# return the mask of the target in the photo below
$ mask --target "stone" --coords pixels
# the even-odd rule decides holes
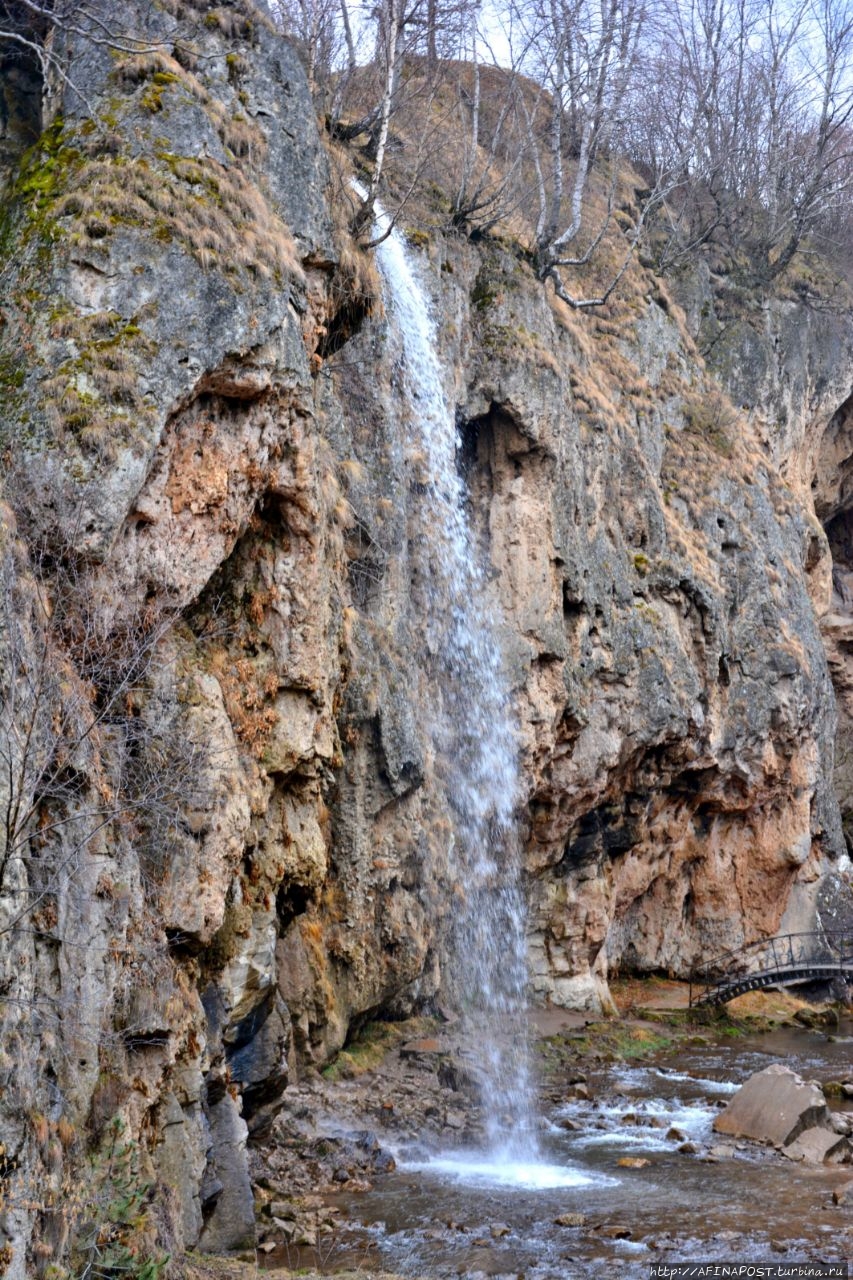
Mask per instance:
[[[686,1134],[681,1129],[676,1126],[671,1126],[665,1135],[668,1140],[684,1143],[686,1140]]]
[[[737,1137],[744,1137],[782,1147],[789,1146],[807,1129],[832,1130],[830,1115],[824,1095],[818,1085],[806,1082],[789,1068],[776,1063],[750,1077],[715,1119],[713,1127],[716,1132]]]
[[[247,1168],[245,1151],[247,1128],[231,1095],[225,1092],[221,1099],[207,1109],[211,1140],[209,1168],[221,1185],[199,1237],[200,1248],[212,1252],[233,1250],[253,1246],[255,1242],[255,1222],[254,1199]]]
[[[288,1201],[283,1201],[271,1200],[266,1206],[266,1212],[271,1216],[282,1219],[287,1219],[292,1217],[294,1212],[294,1206]]]
[[[512,1233],[509,1225],[503,1222],[499,1222],[490,1225],[490,1233],[493,1239],[500,1239]]]
[[[556,1216],[553,1220],[554,1224],[562,1227],[571,1228],[576,1228],[584,1226],[586,1222],[586,1217],[583,1213],[575,1212],[568,1212]]]
[[[625,1156],[618,1159],[616,1163],[618,1167],[630,1169],[641,1169],[649,1166],[651,1162],[648,1158],[642,1157]]]
[[[808,1128],[799,1133],[795,1140],[782,1148],[782,1153],[791,1160],[801,1160],[807,1163],[842,1163],[849,1159],[851,1151],[849,1140],[833,1131],[822,1128]]]
[[[442,1046],[439,1040],[431,1037],[428,1037],[409,1042],[401,1046],[399,1053],[401,1058],[408,1059],[426,1057],[433,1057],[443,1052]]]
[[[832,1203],[835,1205],[847,1205],[853,1202],[853,1190],[849,1184],[842,1185],[844,1186],[834,1188],[832,1192]]]
[[[677,1149],[681,1154],[697,1154],[700,1149],[697,1144],[692,1141],[689,1140],[679,1143]]]

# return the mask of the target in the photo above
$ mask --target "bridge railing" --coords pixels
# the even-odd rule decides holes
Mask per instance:
[[[724,953],[694,968],[690,976],[689,1002],[691,1006],[702,1001],[714,991],[730,986],[754,974],[790,974],[815,968],[838,968],[839,972],[846,972],[853,963],[853,931],[834,931],[830,930],[792,933],[759,940]]]

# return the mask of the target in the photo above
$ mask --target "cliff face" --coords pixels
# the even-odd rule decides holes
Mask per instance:
[[[297,56],[252,9],[235,6],[202,23],[193,4],[127,5],[147,40],[144,53],[116,53],[77,34],[65,87],[44,89],[41,142],[22,158],[10,142],[3,226],[2,425],[8,467],[3,520],[3,799],[7,816],[1,890],[4,1077],[0,1121],[11,1189],[1,1211],[7,1276],[27,1275],[27,1239],[41,1241],[40,1267],[70,1246],[88,1203],[51,1210],[89,1161],[93,1197],[110,1142],[160,1187],[157,1230],[175,1246],[231,1247],[253,1237],[246,1135],[263,1131],[291,1075],[331,1057],[360,1018],[409,1012],[440,991],[455,886],[449,867],[450,821],[422,725],[431,690],[420,659],[425,587],[417,580],[418,541],[430,537],[429,476],[412,445],[393,324],[382,309],[376,273],[333,223],[327,167]],[[837,604],[829,613],[831,546],[844,601],[853,329],[780,304],[759,328],[730,326],[714,355],[733,404],[702,365],[711,294],[703,281],[680,288],[683,312],[661,283],[637,268],[606,316],[578,318],[550,303],[517,253],[436,235],[416,251],[434,304],[477,542],[484,558],[520,721],[532,984],[537,996],[583,1007],[607,1001],[606,976],[614,967],[686,973],[693,962],[783,927],[808,928],[832,900],[846,863],[832,778],[836,710],[814,600],[843,695],[853,701]]]

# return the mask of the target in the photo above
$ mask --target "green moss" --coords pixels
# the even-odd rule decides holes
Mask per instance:
[[[435,1028],[434,1020],[419,1017],[403,1023],[374,1021],[367,1022],[355,1032],[343,1050],[322,1071],[324,1078],[333,1081],[343,1078],[354,1078],[378,1067],[389,1052],[407,1040],[426,1035]]]
[[[647,556],[641,552],[637,552],[633,557],[634,568],[640,576],[646,576],[650,568],[650,563]]]
[[[26,375],[25,367],[17,358],[10,355],[0,354],[0,389],[19,388],[23,386]]]
[[[476,278],[471,293],[471,304],[475,310],[482,312],[492,307],[499,298],[499,291],[494,281],[490,280],[487,274],[481,271]]]
[[[417,249],[423,249],[428,247],[431,241],[430,235],[425,231],[417,229],[411,229],[406,234],[406,239],[411,246]]]

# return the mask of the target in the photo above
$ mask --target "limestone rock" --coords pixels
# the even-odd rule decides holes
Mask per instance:
[[[750,1138],[784,1148],[789,1147],[805,1132],[824,1131],[831,1142],[836,1143],[838,1139],[832,1127],[830,1114],[824,1095],[817,1084],[803,1081],[792,1069],[775,1064],[750,1077],[715,1118],[713,1127],[716,1132],[733,1136]]]
[[[205,1178],[209,1187],[218,1189],[208,1196],[202,1206],[206,1218],[199,1238],[201,1249],[213,1252],[255,1247],[254,1199],[245,1160],[246,1126],[231,1095],[226,1093],[207,1109],[211,1146]]]
[[[805,1128],[792,1142],[783,1146],[782,1153],[790,1159],[797,1161],[801,1160],[807,1163],[842,1163],[849,1162],[851,1151],[850,1142],[844,1137],[820,1127]]]

